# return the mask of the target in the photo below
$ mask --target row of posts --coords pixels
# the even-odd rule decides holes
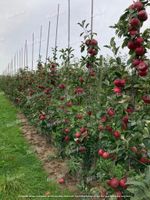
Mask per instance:
[[[29,68],[28,57],[28,41],[26,40],[23,48],[20,49],[14,56],[11,60],[3,74],[6,75],[15,75],[18,71],[19,69],[23,69],[28,68],[28,70],[34,70],[34,62],[35,44],[35,35],[33,32],[32,37],[32,57],[31,68]],[[70,0],[68,0],[68,66],[70,63],[70,57],[69,53],[71,37],[70,31],[71,29],[70,25],[71,23],[71,4]],[[59,23],[60,10],[60,6],[58,3],[57,11],[56,30],[55,34],[55,38],[54,57],[56,57],[57,49]],[[46,47],[45,64],[47,64],[49,52],[50,35],[51,27],[51,22],[49,21],[48,25],[47,42]],[[39,44],[38,62],[41,62],[41,54],[42,40],[43,26],[41,25],[40,27]],[[93,34],[93,16],[94,4],[94,0],[91,0],[91,38]]]

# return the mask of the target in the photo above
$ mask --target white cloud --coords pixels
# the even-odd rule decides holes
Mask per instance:
[[[21,12],[18,12],[11,14],[7,16],[7,19],[12,19],[16,17],[18,17],[25,14],[27,12],[23,11],[19,11]]]

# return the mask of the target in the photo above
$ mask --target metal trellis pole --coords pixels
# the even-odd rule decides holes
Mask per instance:
[[[94,12],[94,0],[91,0],[91,39],[93,36],[93,26]]]
[[[32,35],[32,69],[33,71],[34,63],[34,32]]]
[[[46,65],[47,63],[48,55],[49,51],[48,53],[49,48],[49,44],[50,34],[50,30],[51,22],[49,20],[48,29],[47,42],[46,55]]]
[[[23,66],[23,48],[21,48],[21,69]]]
[[[13,60],[11,58],[11,74],[13,77]]]
[[[10,70],[9,72],[10,68],[9,63],[8,65],[8,75],[10,74]]]
[[[56,60],[57,44],[58,40],[58,33],[59,19],[59,15],[60,5],[58,4],[57,12],[57,16],[56,29],[55,42],[54,56],[54,60]]]
[[[70,59],[70,18],[71,20],[70,13],[70,0],[68,0],[68,65],[69,67]]]
[[[26,66],[26,43],[25,41],[24,52],[24,60],[23,58],[24,62],[24,69]]]
[[[14,69],[16,75],[16,55],[15,53],[14,60]]]
[[[19,69],[18,64],[18,52],[17,50],[16,57],[16,66],[18,72],[18,67]]]
[[[26,39],[26,65],[28,68],[28,41]]]
[[[41,24],[40,30],[40,34],[39,47],[39,61],[41,61],[41,48],[42,36],[42,28],[43,28]]]
[[[21,48],[19,51],[19,66],[21,69]]]

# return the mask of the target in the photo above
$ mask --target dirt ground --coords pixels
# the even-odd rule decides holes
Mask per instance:
[[[69,177],[68,171],[67,164],[66,160],[61,160],[63,159],[58,158],[57,154],[57,150],[50,144],[49,145],[45,137],[38,134],[36,128],[30,125],[28,121],[24,115],[22,114],[18,114],[19,121],[20,119],[22,132],[24,136],[31,146],[31,147],[41,161],[42,161],[43,167],[48,174],[48,179],[53,180],[55,180],[57,183],[60,178],[64,178],[66,183],[60,186],[66,188],[70,191],[75,192],[73,193],[79,192],[76,186],[77,182],[70,176]]]

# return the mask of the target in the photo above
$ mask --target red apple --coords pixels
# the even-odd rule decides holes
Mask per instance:
[[[144,103],[149,104],[150,104],[150,95],[146,95],[142,97],[142,98],[144,102]]]
[[[147,71],[148,67],[148,65],[144,62],[140,62],[140,63],[137,67],[138,70],[141,71]]]
[[[149,159],[146,157],[141,157],[140,160],[141,163],[148,164],[150,163],[150,159]]]
[[[117,188],[119,185],[119,180],[116,178],[112,178],[109,183],[109,185],[113,188]]]
[[[88,130],[84,127],[81,127],[80,130],[81,133],[83,133]]]
[[[65,136],[64,140],[67,142],[70,140],[69,136]]]
[[[138,31],[136,30],[130,30],[129,33],[131,36],[134,36],[138,34]]]
[[[129,119],[128,115],[127,115],[123,117],[122,121],[126,124],[128,123]]]
[[[132,152],[137,153],[138,153],[137,147],[134,146],[130,148]]]
[[[80,87],[77,87],[74,92],[76,93],[74,94],[79,94],[77,95],[82,94],[84,93],[84,89]]]
[[[134,46],[141,46],[144,41],[145,40],[141,37],[137,37],[135,40],[134,44],[136,45]]]
[[[113,116],[115,115],[115,112],[113,108],[109,108],[107,111],[107,114],[112,117]]]
[[[104,150],[103,149],[99,149],[98,154],[98,155],[103,156]]]
[[[139,12],[143,7],[144,6],[142,2],[138,1],[133,4],[134,9],[137,9]]]
[[[147,12],[144,10],[142,10],[138,12],[138,18],[142,21],[146,21],[148,18]]]
[[[83,119],[83,115],[82,114],[78,114],[77,113],[76,118],[80,120]]]
[[[65,85],[64,84],[60,84],[58,87],[61,89],[65,89]]]
[[[129,106],[126,110],[127,113],[130,114],[134,112],[134,108],[130,107]]]
[[[91,69],[90,72],[90,76],[95,77],[96,74],[94,70]]]
[[[111,126],[107,125],[105,128],[105,130],[109,131],[111,134],[113,130]]]
[[[63,96],[61,96],[60,99],[62,101],[66,98]]]
[[[63,131],[67,134],[71,131],[69,130],[71,129],[67,128]]]
[[[64,184],[65,182],[64,178],[60,178],[58,181],[59,184]]]
[[[124,87],[126,82],[125,79],[117,79],[115,80],[114,81],[114,85],[118,87]]]
[[[138,74],[139,76],[144,77],[148,74],[148,70],[146,71],[139,71]]]
[[[129,41],[127,45],[130,50],[134,50],[136,47],[135,43],[133,41]]]
[[[39,117],[40,120],[42,121],[46,119],[46,115],[45,114],[41,114]]]
[[[81,136],[81,134],[82,133],[79,132],[75,133],[75,137],[78,138],[82,137]]]
[[[142,45],[141,47],[137,47],[135,50],[136,55],[141,56],[143,56],[145,53],[145,49]]]
[[[104,159],[108,159],[110,156],[111,155],[107,152],[104,152],[102,156]]]
[[[86,152],[86,147],[82,146],[84,147],[79,147],[79,152],[83,153]]]
[[[133,66],[135,66],[135,67],[140,64],[141,60],[137,59],[134,59],[132,62]]]
[[[126,181],[127,183],[127,178],[123,178],[119,181],[119,185],[123,188],[126,189],[127,188]]]
[[[88,111],[87,113],[90,117],[92,115],[92,111]]]
[[[99,131],[103,131],[104,129],[105,128],[101,125],[99,125],[98,128]]]
[[[87,39],[85,42],[85,43],[88,47],[91,43],[91,39]]]
[[[122,200],[123,198],[122,199],[122,195],[121,191],[117,190],[119,191],[116,191],[116,194],[117,200]]]
[[[96,56],[98,52],[95,48],[94,50],[93,48],[91,56]]]
[[[95,46],[97,46],[98,43],[97,40],[93,39],[91,39],[90,45]]]
[[[70,101],[66,103],[67,108],[68,107],[72,107],[73,105],[74,104]]]
[[[82,84],[84,81],[83,77],[79,77],[79,80]]]
[[[140,25],[140,20],[137,18],[132,18],[130,21],[130,25],[133,27],[139,27]]]
[[[114,133],[113,134],[116,139],[120,138],[121,136],[120,132],[118,131],[114,131]]]
[[[113,90],[115,93],[120,94],[121,92],[121,88],[117,87],[116,86]]]
[[[107,115],[106,117],[105,115],[101,117],[101,122],[103,122],[103,123],[107,121]]]

